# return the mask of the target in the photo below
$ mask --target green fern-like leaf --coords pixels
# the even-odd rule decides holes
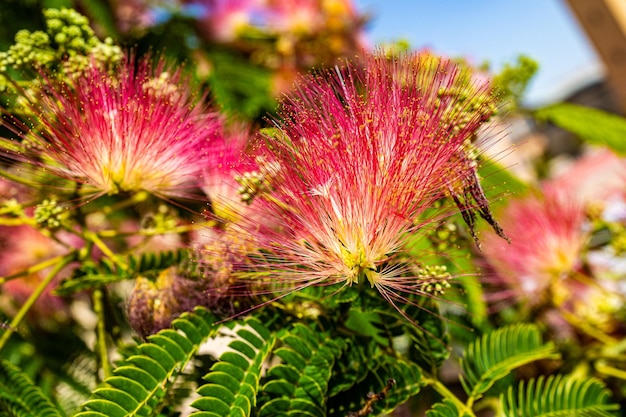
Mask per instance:
[[[169,251],[158,253],[146,253],[138,255],[129,255],[124,261],[128,267],[127,269],[120,268],[120,266],[107,258],[103,258],[100,262],[85,262],[76,270],[75,275],[72,279],[66,281],[56,288],[55,293],[64,296],[70,295],[73,293],[102,286],[108,284],[133,278],[139,275],[145,276],[158,275],[158,273],[170,267],[183,264],[189,260],[189,252],[185,249],[180,249],[173,251]]]
[[[464,412],[460,414],[458,409],[454,403],[447,399],[446,398],[443,402],[435,404],[431,409],[426,412],[426,417],[466,417],[469,415]]]
[[[382,379],[384,374],[396,381],[395,385],[380,403],[380,408],[382,412],[389,414],[399,406],[404,403],[410,398],[418,394],[425,384],[422,379],[422,374],[420,368],[414,363],[401,358],[397,358],[393,356],[385,355],[381,364],[378,370],[378,378]]]
[[[489,333],[479,338],[470,344],[465,352],[462,362],[463,375],[461,377],[461,382],[469,397],[468,404],[471,404],[478,399],[498,380],[506,376],[516,368],[536,360],[557,358],[559,356],[553,343],[542,344],[540,331],[536,326],[529,324],[523,324],[509,326]]]
[[[440,317],[439,307],[436,301],[427,299],[408,303],[401,307],[404,314],[400,314],[397,310],[389,306],[377,307],[374,311],[378,312],[380,317],[380,323],[373,323],[378,329],[380,337],[391,339],[400,336],[408,336],[413,345],[410,351],[410,358],[423,369],[435,373],[449,356],[450,352],[447,344],[448,336],[444,320]],[[413,321],[416,325],[409,322],[408,318]]]
[[[137,353],[122,361],[115,369],[112,376],[106,379],[103,386],[96,390],[83,406],[83,410],[74,417],[109,417],[138,415],[148,415],[154,400],[162,398],[164,394],[164,387],[168,386],[195,354],[200,344],[208,338],[213,336],[219,327],[214,325],[215,319],[206,309],[196,308],[193,313],[185,313],[179,318],[173,321],[173,329],[166,329],[148,337],[149,341],[138,346]]]
[[[28,377],[12,364],[4,360],[0,360],[0,409],[6,412],[8,416],[41,417],[60,417],[64,415],[43,393]]]
[[[342,372],[354,373],[358,375],[365,372],[365,376],[357,381],[347,380],[355,383],[329,399],[327,409],[329,417],[344,417],[350,412],[354,413],[362,410],[370,397],[370,393],[379,393],[387,386],[390,379],[395,381],[382,398],[372,404],[372,415],[378,415],[382,413],[389,413],[415,395],[424,387],[421,370],[415,363],[382,349],[373,343],[363,340],[348,346],[345,353],[340,358],[337,364],[342,364],[354,357],[349,351],[354,350],[359,351],[358,358],[362,358],[355,362],[348,362],[348,367],[336,367],[335,374]],[[341,376],[335,375],[331,381],[344,380]]]
[[[245,327],[237,331],[238,338],[229,344],[230,350],[224,353],[216,363],[212,366],[210,371],[204,378],[208,383],[199,388],[197,392],[202,396],[193,402],[192,406],[202,411],[192,413],[191,416],[198,417],[223,416],[240,417],[248,417],[255,406],[262,366],[274,345],[274,338],[258,319],[250,318],[243,323]]]
[[[509,387],[505,396],[504,392],[500,397],[505,416],[518,417],[565,417],[569,416],[588,417],[607,417],[614,416],[613,411],[619,409],[618,405],[610,402],[610,393],[600,380],[590,377],[583,378],[571,376],[555,375],[546,378],[542,376],[536,379],[532,379],[527,382],[522,381],[517,388]]]
[[[347,340],[348,344],[337,361],[329,385],[328,397],[333,397],[344,391],[348,390],[358,383],[365,379],[369,371],[369,365],[371,361],[369,353],[373,348],[374,342],[371,338],[358,337],[354,337],[349,340]]]
[[[315,332],[308,327],[300,323],[296,323],[293,327],[285,331],[279,336],[283,346],[276,349],[275,354],[281,359],[281,363],[272,367],[268,372],[262,390],[267,399],[257,412],[260,417],[276,417],[286,415],[315,416],[325,416],[328,384],[336,358],[341,354],[343,343],[339,340],[331,339],[329,335]]]

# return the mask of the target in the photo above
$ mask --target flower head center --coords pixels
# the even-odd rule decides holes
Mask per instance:
[[[372,287],[379,281],[379,275],[375,263],[368,257],[363,245],[359,240],[359,243],[355,249],[356,250],[351,250],[342,245],[341,248],[341,259],[345,268],[346,278],[349,285],[356,284],[366,279],[367,279]]]

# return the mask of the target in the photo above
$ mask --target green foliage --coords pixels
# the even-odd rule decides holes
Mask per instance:
[[[533,324],[520,324],[506,327],[496,330],[477,339],[467,347],[462,362],[463,373],[461,380],[463,386],[470,399],[470,404],[481,397],[496,381],[507,376],[515,369],[528,363],[542,359],[554,359],[560,357],[553,342],[542,343],[540,330]]]
[[[5,360],[0,359],[0,410],[6,412],[8,416],[33,417],[60,417],[64,415],[43,393],[21,370]]]
[[[141,276],[150,277],[156,276],[160,272],[173,266],[184,266],[190,261],[188,249],[178,249],[173,251],[144,253],[139,255],[129,255],[125,258],[114,261],[108,258],[104,258],[98,262],[90,261],[83,262],[79,268],[74,271],[74,277],[63,282],[55,291],[58,295],[66,295],[92,288],[100,287],[108,284]]]
[[[378,402],[374,408],[376,412],[388,414],[405,402],[419,393],[426,384],[422,378],[422,370],[413,362],[403,358],[386,355],[382,355],[380,359],[379,366],[372,374],[379,382],[376,387],[379,389],[385,386],[385,381],[391,378],[395,381],[394,385],[384,397]]]
[[[507,168],[495,160],[491,159],[483,159],[479,168],[479,173],[481,180],[481,184],[495,211],[500,207],[507,202],[509,198],[522,195],[529,190],[529,185],[525,183],[510,173]]]
[[[587,143],[599,146],[606,146],[622,156],[626,156],[626,119],[620,116],[616,115],[600,110],[569,103],[559,103],[538,109],[534,113],[535,118],[541,121],[551,122],[557,126],[574,134]]]
[[[526,55],[520,55],[514,65],[507,63],[501,71],[493,77],[493,82],[496,92],[504,103],[508,110],[514,110],[519,104],[528,85],[539,68],[539,63]]]
[[[170,387],[177,375],[182,372],[186,364],[194,357],[201,342],[214,335],[219,327],[214,326],[215,320],[207,310],[197,307],[194,312],[184,314],[173,322],[173,329],[165,329],[155,335],[148,337],[149,341],[137,347],[138,353],[130,356],[117,365],[112,375],[104,380],[104,385],[94,391],[91,398],[83,405],[84,410],[75,417],[108,417],[134,415],[152,415],[154,409],[158,408],[166,393],[166,389]]]
[[[383,391],[390,379],[395,382],[382,397],[370,404],[375,416],[379,413],[391,413],[394,409],[419,393],[425,385],[420,368],[413,362],[399,355],[391,355],[371,340],[354,340],[338,359],[330,386],[342,385],[342,390],[328,399],[327,416],[344,417],[350,412],[354,413],[367,407],[369,400],[373,393]]]
[[[215,96],[216,101],[226,113],[251,120],[259,119],[265,116],[268,112],[272,112],[276,104],[270,91],[271,87],[271,72],[264,68],[250,64],[247,59],[232,52],[220,49],[211,50],[209,54],[213,64],[213,69],[208,79],[212,94]]]
[[[259,417],[280,416],[295,412],[299,415],[318,416],[326,416],[326,401],[328,389],[328,384],[336,358],[340,355],[344,343],[341,339],[335,340],[327,333],[318,333],[297,322],[293,327],[279,335],[280,347],[273,352],[280,359],[280,363],[269,370],[264,380],[262,391],[266,398],[258,413]]]
[[[426,417],[466,417],[469,415],[466,413],[459,413],[459,411],[455,405],[451,400],[446,399],[441,402],[434,405],[431,409],[426,412]]]
[[[606,417],[615,416],[612,412],[618,409],[618,405],[610,402],[610,393],[601,381],[592,377],[585,377],[553,375],[546,378],[542,376],[536,379],[532,379],[527,382],[522,381],[517,388],[510,387],[506,394],[502,394],[500,398],[503,406],[504,415],[508,416],[529,417],[545,417],[568,416],[593,417]]]
[[[202,378],[208,383],[198,388],[198,393],[201,397],[193,402],[192,406],[202,411],[190,414],[195,417],[232,416],[230,417],[249,416],[256,405],[258,388],[263,365],[274,346],[275,339],[259,320],[252,317],[242,322],[243,327],[236,332],[237,338],[229,344],[229,350],[221,355],[220,359],[211,368],[210,372]]]

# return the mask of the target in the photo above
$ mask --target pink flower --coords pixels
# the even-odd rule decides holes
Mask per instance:
[[[321,5],[319,0],[297,0],[275,1],[271,1],[268,10],[267,24],[270,31],[303,34],[317,32],[324,23],[324,16]]]
[[[435,219],[424,213],[450,192],[451,184],[463,184],[466,177],[475,175],[475,164],[469,164],[464,147],[485,119],[485,109],[494,104],[486,101],[473,109],[473,96],[442,95],[449,87],[469,84],[462,71],[445,61],[431,62],[436,65],[422,66],[413,54],[390,59],[379,52],[366,57],[363,66],[349,63],[346,69],[337,69],[302,80],[296,93],[284,101],[276,134],[266,138],[265,164],[261,164],[258,172],[262,186],[256,195],[257,212],[265,213],[265,218],[241,224],[260,250],[252,265],[242,264],[243,274],[267,276],[267,280],[292,290],[312,285],[353,284],[367,282],[390,302],[404,300],[409,293],[425,294],[433,280],[410,254],[407,247],[410,236]]]
[[[200,30],[206,34],[210,39],[220,42],[231,42],[237,39],[240,35],[242,31],[254,25],[256,19],[260,18],[265,4],[265,0],[200,0],[191,4],[195,3],[201,6],[203,12],[200,18],[203,24]]]
[[[593,204],[618,200],[626,201],[626,159],[618,157],[615,153],[607,149],[598,149],[586,154],[550,181],[550,187],[568,189],[584,204]]]
[[[60,84],[50,79],[43,79],[46,92],[32,109],[35,119],[31,123],[38,128],[30,131],[24,126],[16,129],[29,145],[24,151],[25,157],[14,153],[14,159],[24,159],[60,177],[75,181],[83,185],[83,190],[97,194],[146,191],[162,197],[188,197],[197,189],[204,167],[207,147],[219,130],[221,123],[217,115],[195,100],[191,88],[179,70],[170,68],[161,60],[154,67],[148,59],[137,60],[130,57],[113,74],[95,64],[70,84]],[[16,145],[5,140],[5,147]]]
[[[553,187],[546,187],[542,195],[531,195],[523,199],[512,201],[501,215],[503,219],[503,227],[511,237],[511,244],[504,243],[493,234],[488,234],[483,241],[483,254],[489,265],[495,272],[497,282],[504,285],[507,290],[489,296],[496,302],[495,298],[506,300],[514,297],[532,304],[545,302],[545,297],[557,282],[573,274],[582,265],[581,254],[588,237],[584,229],[585,219],[585,209],[569,191],[562,191]]]
[[[242,198],[237,177],[239,173],[253,171],[258,168],[252,156],[247,154],[246,149],[250,135],[244,126],[233,126],[213,141],[208,153],[203,177],[202,188],[211,201],[211,211],[217,218],[227,221],[232,221],[241,215],[246,215],[249,206]]]

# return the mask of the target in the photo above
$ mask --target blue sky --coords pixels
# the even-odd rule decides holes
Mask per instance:
[[[374,44],[403,38],[407,39],[415,50],[426,47],[440,54],[451,56],[462,56],[478,64],[488,60],[496,70],[506,62],[514,62],[518,54],[526,54],[539,62],[540,69],[529,88],[525,102],[530,106],[545,104],[559,99],[563,94],[590,77],[597,77],[602,71],[602,65],[586,36],[563,0],[354,0],[360,12],[369,12],[372,18],[368,26],[368,37]]]

